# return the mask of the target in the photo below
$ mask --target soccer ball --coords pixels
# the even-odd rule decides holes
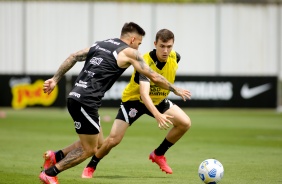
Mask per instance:
[[[223,166],[218,160],[214,159],[206,159],[208,160],[204,160],[200,165],[198,171],[199,176],[202,181],[207,184],[216,184],[222,179],[224,174],[224,170]]]

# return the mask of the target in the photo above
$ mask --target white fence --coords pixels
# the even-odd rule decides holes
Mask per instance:
[[[1,1],[0,6],[0,74],[53,74],[59,66],[70,53],[92,45],[95,41],[115,37],[119,37],[121,28],[125,22],[134,21],[145,29],[146,35],[140,48],[142,53],[152,50],[155,34],[159,29],[167,28],[173,31],[176,37],[174,49],[181,54],[182,58],[178,73],[182,75],[258,75],[262,76],[267,75],[278,76],[282,80],[282,37],[282,5],[218,4],[155,4],[88,2],[45,2],[23,1]],[[73,74],[78,74],[83,63],[79,63],[68,73]],[[132,72],[132,67],[124,73],[128,75]]]

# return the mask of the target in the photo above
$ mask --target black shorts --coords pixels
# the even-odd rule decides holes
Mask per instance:
[[[120,106],[120,108],[116,117],[116,119],[119,119],[124,121],[130,124],[130,125],[135,121],[141,116],[144,114],[146,114],[152,117],[154,117],[150,111],[149,111],[145,105],[138,100],[136,101],[132,101],[122,102]],[[166,111],[174,105],[170,100],[166,99],[164,99],[161,103],[155,106],[158,110],[160,113],[164,113]]]
[[[75,100],[70,98],[68,98],[67,104],[68,110],[74,122],[74,124],[77,134],[98,134],[100,131],[100,118],[98,113],[98,109],[91,108],[82,104]]]

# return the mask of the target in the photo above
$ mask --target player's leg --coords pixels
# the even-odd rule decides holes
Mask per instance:
[[[73,100],[68,100],[68,109],[74,121],[76,131],[79,137],[79,141],[66,148],[68,152],[64,158],[53,166],[45,170],[41,173],[39,177],[42,182],[47,183],[54,183],[54,184],[58,183],[56,175],[61,172],[82,162],[89,157],[95,154],[96,150],[97,151],[100,127],[99,117],[97,109],[93,109],[83,105]]]
[[[58,162],[62,160],[65,156],[66,155],[72,150],[80,146],[80,141],[77,141],[72,144],[61,150],[54,151],[50,150],[44,152],[43,157],[44,158],[43,169],[45,170],[54,165]]]
[[[97,152],[96,155],[96,157],[100,158],[100,159],[107,155],[113,147],[117,146],[122,140],[129,125],[128,123],[124,121],[119,119],[115,119],[109,136],[106,138],[101,147]]]
[[[46,151],[43,155],[44,160],[45,160],[43,165],[43,169],[47,169],[63,159],[68,153],[76,148],[77,148],[81,145],[80,142],[81,141],[77,141],[67,147],[62,149],[63,150],[54,151],[50,150]],[[102,132],[102,127],[100,127],[100,130],[98,142],[98,149],[100,148],[104,140],[103,131]]]
[[[58,162],[66,156],[64,155],[66,155],[71,151],[74,149],[79,147],[80,145],[81,147],[80,141],[77,141],[67,147],[62,149],[63,150],[60,150],[56,152],[56,161]],[[102,127],[100,127],[100,131],[98,141],[98,149],[100,148],[104,140],[103,131],[102,132]],[[57,156],[58,152],[62,151],[60,152],[62,152],[62,155],[58,155],[59,158],[57,160]]]
[[[110,134],[104,141],[100,148],[98,149],[97,153],[93,156],[88,164],[84,169],[82,173],[82,178],[92,178],[95,171],[100,160],[109,153],[111,149],[120,143],[123,138],[126,131],[129,126],[129,124],[122,120],[116,119],[115,118]]]
[[[57,167],[60,172],[67,169],[77,165],[85,160],[91,156],[96,153],[98,145],[98,141],[99,135],[97,134],[90,135],[86,134],[79,134],[80,141],[81,145],[78,147],[69,152],[66,156],[66,157],[56,164],[55,163],[55,167]]]
[[[190,127],[191,125],[191,121],[190,119],[185,112],[176,105],[172,104],[173,103],[166,99],[156,108],[158,108],[160,112],[164,112],[164,113],[172,116],[175,117],[170,120],[173,124],[173,126],[169,131],[167,135],[161,144],[150,154],[149,159],[150,159],[158,164],[162,170],[169,174],[172,174],[172,170],[168,165],[166,161],[166,159],[164,155],[168,149],[174,145],[187,131]]]
[[[129,101],[131,102],[126,102],[122,103],[112,127],[110,134],[104,141],[102,145],[98,150],[96,154],[93,156],[88,164],[84,169],[82,173],[82,178],[92,178],[95,171],[100,160],[108,154],[112,148],[118,145],[122,140],[128,127],[144,113],[145,106],[138,101]]]
[[[164,141],[155,151],[157,155],[164,155],[168,148],[169,148],[179,140],[187,131],[191,126],[191,121],[187,114],[180,108],[169,100],[165,99],[160,105],[158,108],[161,110],[159,111],[172,116],[174,117],[170,120],[173,124],[173,126],[169,131]]]
[[[97,157],[96,159],[95,154],[91,159],[87,166],[84,169],[82,173],[82,176],[80,177],[85,178],[92,178],[93,174],[95,171],[96,167],[98,163],[96,163]],[[103,134],[102,129],[99,130],[101,130],[99,134],[98,145],[97,149],[98,148],[99,149],[102,145],[103,141],[104,143],[104,138]]]
[[[92,178],[95,171],[100,160],[109,153],[111,149],[120,143],[126,131],[129,126],[129,124],[122,120],[116,119],[115,119],[109,136],[105,139],[96,153],[91,159],[87,166],[84,169],[81,176],[83,178]]]
[[[104,137],[102,127],[100,127],[100,131],[98,141],[98,148],[97,146],[98,150],[102,145],[102,144],[104,141]]]
[[[48,184],[51,183],[57,184],[58,182],[57,178],[56,176],[61,172],[65,170],[75,166],[79,164],[88,158],[92,155],[97,151],[98,141],[99,134],[90,135],[84,134],[79,134],[80,142],[80,146],[72,150],[66,155],[64,159],[57,163],[53,166],[42,172],[39,177],[40,177],[41,181]]]
[[[166,114],[174,116],[175,117],[171,120],[173,124],[173,126],[168,133],[166,137],[166,138],[170,143],[174,144],[190,129],[191,125],[191,121],[188,115],[180,108],[176,105],[175,104],[164,113]]]

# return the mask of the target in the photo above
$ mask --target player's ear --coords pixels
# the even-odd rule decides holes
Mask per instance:
[[[131,38],[131,43],[135,43],[134,42],[136,38],[134,37]]]

